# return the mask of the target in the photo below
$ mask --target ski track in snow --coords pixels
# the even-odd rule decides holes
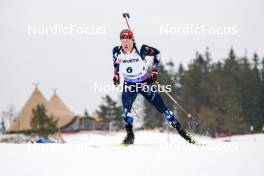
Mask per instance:
[[[250,175],[255,176],[264,176],[264,134],[236,136],[231,136],[231,142],[224,142],[227,138],[213,139],[201,136],[195,136],[198,141],[207,145],[203,147],[198,147],[187,143],[178,135],[174,133],[164,133],[149,131],[135,131],[136,136],[135,145],[126,147],[115,146],[121,142],[125,134],[124,132],[120,132],[116,133],[112,132],[108,133],[88,132],[73,134],[68,134],[62,135],[67,142],[66,144],[0,144],[0,176],[26,176],[30,175],[35,176],[48,176],[52,175],[61,176],[79,176],[98,175],[133,176],[142,175],[159,176],[163,175],[167,176],[227,176],[246,176]]]

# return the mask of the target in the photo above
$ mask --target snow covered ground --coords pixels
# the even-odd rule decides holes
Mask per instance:
[[[159,176],[163,175],[168,176],[234,176],[264,176],[264,134],[233,136],[230,142],[223,142],[230,138],[212,139],[206,137],[196,136],[199,141],[207,145],[204,147],[198,147],[188,144],[176,134],[164,132],[164,133],[149,131],[137,131],[135,145],[127,147],[118,147],[115,145],[121,142],[125,134],[124,132],[114,133],[85,132],[76,134],[67,134],[63,135],[68,144],[0,144],[0,176],[26,176],[30,175],[35,176],[48,176],[52,175],[61,176],[97,175],[132,176],[142,175]]]

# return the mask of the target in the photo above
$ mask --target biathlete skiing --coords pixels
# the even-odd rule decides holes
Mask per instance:
[[[123,118],[124,124],[127,134],[123,140],[122,144],[128,145],[134,143],[135,137],[133,130],[133,117],[131,112],[132,106],[138,94],[140,94],[150,102],[161,114],[170,124],[171,126],[175,128],[184,139],[191,143],[195,144],[196,142],[188,132],[184,130],[181,124],[178,120],[175,114],[170,111],[164,103],[157,89],[157,84],[152,84],[157,81],[159,72],[161,55],[159,50],[153,47],[143,44],[137,44],[134,37],[133,33],[130,29],[129,25],[126,18],[126,21],[129,29],[125,29],[120,32],[120,39],[121,45],[113,48],[113,54],[114,76],[113,81],[116,86],[121,84],[121,76],[123,79],[122,103],[123,105]],[[146,58],[153,58],[153,66],[150,74],[148,73],[147,64]],[[123,14],[124,19],[125,18],[130,16],[127,14]],[[153,57],[146,57],[151,56]]]

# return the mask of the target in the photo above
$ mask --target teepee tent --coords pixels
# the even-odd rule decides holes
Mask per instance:
[[[14,132],[27,131],[31,129],[31,125],[30,124],[32,116],[32,109],[34,109],[37,105],[42,104],[47,108],[48,106],[48,102],[41,92],[40,91],[36,85],[35,88],[33,92],[26,103],[22,109],[18,114],[15,121],[13,122],[8,130],[8,132]],[[47,110],[48,112],[48,109]]]
[[[17,116],[15,121],[11,124],[10,128],[6,131],[11,132],[22,132],[29,131],[33,128],[31,128],[32,111],[37,105],[42,104],[46,107],[47,114],[50,116],[52,115],[55,119],[58,119],[58,128],[64,127],[66,125],[71,122],[74,118],[74,113],[69,110],[56,93],[56,91],[55,90],[54,94],[49,101],[45,98],[37,86],[36,86],[33,92],[28,100],[22,109]]]
[[[52,116],[56,119],[58,119],[58,127],[60,127],[60,128],[66,125],[72,121],[74,119],[75,115],[75,114],[68,109],[68,108],[63,102],[57,94],[55,89],[54,91],[54,95],[51,98],[48,105],[48,109],[50,110]]]

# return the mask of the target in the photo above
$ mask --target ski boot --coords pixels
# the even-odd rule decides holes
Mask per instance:
[[[127,145],[133,144],[134,142],[134,137],[135,139],[133,131],[133,125],[129,124],[125,126],[127,134],[122,143],[122,144]]]
[[[196,141],[195,140],[189,132],[181,128],[179,129],[177,129],[180,136],[182,137],[187,141],[192,144],[196,144]]]
[[[171,122],[171,125],[175,128],[176,128],[180,136],[190,143],[192,144],[196,144],[196,141],[195,140],[189,132],[182,128],[182,127],[179,121],[175,118],[175,120]]]

